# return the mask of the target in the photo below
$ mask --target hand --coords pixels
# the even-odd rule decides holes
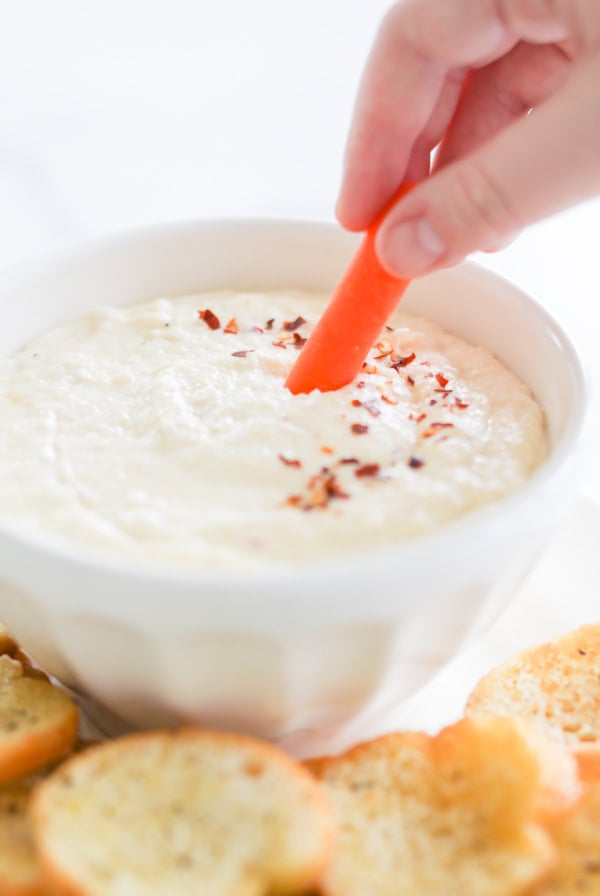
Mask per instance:
[[[394,4],[384,20],[363,77],[347,147],[344,176],[337,211],[341,224],[352,231],[365,229],[403,181],[425,179],[430,173],[431,152],[439,145],[430,178],[390,210],[379,231],[377,249],[382,265],[398,276],[415,276],[437,267],[453,265],[474,250],[494,251],[509,242],[524,226],[600,192],[600,0],[407,0]]]

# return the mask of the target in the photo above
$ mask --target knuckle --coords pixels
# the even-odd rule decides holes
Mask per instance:
[[[571,0],[524,0],[499,0],[498,7],[500,16],[506,28],[511,32],[526,40],[545,40],[552,41],[564,39],[570,35],[568,25],[573,4]]]
[[[516,212],[498,180],[487,168],[484,162],[471,159],[468,164],[456,166],[454,181],[454,194],[451,199],[454,204],[454,214],[460,227],[477,243],[476,248],[484,250],[499,244],[520,229]]]

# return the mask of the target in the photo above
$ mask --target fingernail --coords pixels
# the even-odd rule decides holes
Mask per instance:
[[[426,272],[437,261],[445,254],[446,248],[445,244],[426,218],[418,218],[404,222],[390,229],[385,235],[382,241],[381,251],[382,259],[387,267],[392,271],[400,275],[415,275]]]

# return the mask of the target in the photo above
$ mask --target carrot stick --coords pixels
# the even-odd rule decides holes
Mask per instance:
[[[405,184],[396,193],[367,231],[354,257],[289,374],[285,385],[293,394],[308,393],[317,388],[323,392],[336,390],[349,383],[357,374],[374,343],[411,282],[393,277],[382,268],[375,253],[375,241],[379,225],[391,207],[412,188],[414,184]]]

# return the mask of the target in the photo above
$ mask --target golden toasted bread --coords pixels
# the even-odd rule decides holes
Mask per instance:
[[[28,780],[0,785],[0,895],[5,896],[41,896],[44,892],[40,869],[35,852],[28,816],[28,808],[33,780]]]
[[[600,741],[600,623],[582,627],[556,640],[523,651],[482,678],[469,698],[466,710],[468,714],[490,713],[528,718],[549,736],[564,743],[582,748]]]
[[[555,833],[555,838],[558,851],[558,861],[548,880],[535,891],[535,896],[600,896],[600,751],[589,751],[584,755],[578,756],[581,776],[585,788],[583,797],[575,812],[563,821]]]
[[[338,833],[333,862],[324,877],[321,891],[329,896],[443,896],[454,894],[473,896],[513,896],[527,891],[546,875],[554,859],[554,847],[544,825],[557,823],[575,804],[580,793],[575,762],[566,750],[546,740],[527,724],[502,718],[464,719],[433,737],[418,733],[395,733],[357,747],[342,756],[307,763],[322,784],[336,814]]]
[[[0,783],[17,779],[68,753],[77,739],[78,721],[78,710],[72,700],[62,691],[46,680],[29,677],[20,662],[5,655],[0,657]]]
[[[0,622],[0,655],[5,654],[13,654],[17,649],[17,644],[6,628]]]
[[[32,808],[34,835],[45,874],[53,893],[83,896],[166,896],[255,896],[304,893],[317,882],[330,855],[333,833],[332,811],[312,775],[274,747],[248,737],[191,729],[176,732],[161,732],[133,735],[97,746],[66,762],[37,789]]]

